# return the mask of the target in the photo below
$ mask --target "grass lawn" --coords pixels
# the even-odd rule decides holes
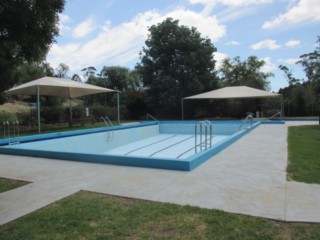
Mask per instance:
[[[311,183],[315,183],[320,184],[320,125],[309,125],[307,126],[293,126],[289,127],[288,140],[288,163],[287,172],[288,180],[292,180],[302,182]]]
[[[153,202],[126,198],[81,191],[71,196],[56,202],[47,207],[32,213],[10,223],[0,226],[0,233],[1,239],[116,239],[260,239],[320,239],[320,224],[285,223],[266,219],[227,213],[222,211],[203,209],[195,207]]]
[[[15,188],[17,188],[25,185],[29,183],[28,182],[17,180],[10,179],[0,178],[0,193],[11,190]]]

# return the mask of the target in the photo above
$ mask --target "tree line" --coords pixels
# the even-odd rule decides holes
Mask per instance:
[[[274,74],[261,71],[266,63],[255,56],[250,56],[244,60],[238,57],[224,59],[220,68],[218,70],[214,56],[217,49],[209,38],[201,36],[196,28],[180,25],[178,20],[168,18],[162,22],[149,27],[149,35],[140,53],[140,60],[133,70],[120,66],[104,66],[98,73],[95,67],[91,66],[82,69],[82,73],[88,83],[121,91],[121,104],[127,118],[137,119],[148,113],[154,114],[162,118],[176,118],[180,117],[181,98],[222,87],[244,85],[265,90],[269,89],[269,79]],[[0,10],[0,69],[4,74],[0,75],[2,97],[1,102],[6,100],[3,92],[14,85],[30,81],[43,76],[66,77],[69,70],[68,64],[62,63],[54,70],[44,59],[50,45],[58,34],[57,24],[58,14],[63,11],[64,1],[37,1],[25,0],[28,4],[21,6],[16,6],[14,1],[4,0],[0,7],[7,10],[5,15]],[[278,66],[287,75],[289,86],[279,91],[283,96],[288,110],[286,114],[292,116],[309,114],[310,103],[314,104],[319,94],[319,44],[313,52],[300,56],[299,64],[303,67],[307,78],[302,80],[294,78],[286,66]],[[247,111],[261,109],[262,104],[259,99],[236,101],[196,101],[189,104],[186,109],[186,116],[192,118],[213,114],[212,108],[216,115],[235,117],[239,117]],[[14,8],[24,8],[24,15],[30,14],[29,18],[33,25],[44,24],[41,32],[34,31],[26,37],[23,33],[21,39],[15,35],[15,31],[24,32],[30,29],[23,29],[24,25],[19,26],[10,24],[9,20],[13,16]],[[114,107],[116,103],[114,97],[101,94],[83,97],[84,104]],[[47,104],[56,105],[62,104],[58,98],[47,98]],[[24,47],[24,41],[37,48],[33,51]],[[76,74],[71,77],[76,81],[83,81],[81,74]],[[31,14],[38,15],[36,19],[31,18]],[[44,3],[49,3],[49,9]],[[34,8],[38,9],[36,14],[34,12]]]

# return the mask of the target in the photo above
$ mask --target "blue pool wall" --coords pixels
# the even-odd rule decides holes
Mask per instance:
[[[25,143],[20,145],[19,148],[26,149],[32,149],[36,150],[39,149],[49,151],[57,151],[58,148],[60,152],[75,152],[83,154],[84,153],[102,154],[106,151],[129,143],[151,137],[159,133],[159,125],[155,124],[156,125],[144,126],[143,128],[139,127],[140,128],[135,127],[95,133],[93,134],[89,134],[69,136],[62,139],[60,138],[47,139],[42,141],[31,142]],[[11,147],[15,147],[13,144]]]
[[[26,156],[38,157],[86,162],[99,163],[103,163],[119,165],[156,168],[189,171],[195,168],[210,158],[260,124],[260,122],[254,122],[251,128],[246,128],[233,134],[225,141],[216,145],[215,147],[203,151],[184,160],[171,159],[167,159],[140,157],[104,155],[100,154],[88,153],[53,151],[49,150],[45,151],[30,149],[23,149],[19,147],[19,144],[5,147],[0,147],[0,153],[7,154]],[[45,134],[20,138],[21,142],[26,141],[24,142],[40,141],[36,143],[39,144],[44,140],[51,139],[63,138],[58,141],[66,142],[70,140],[70,137],[75,136],[83,135],[83,137],[92,132],[105,134],[109,131],[116,131],[124,129],[135,129],[148,126],[160,126],[158,132],[172,131],[173,127],[168,126],[180,123],[181,125],[181,121],[166,121],[159,124],[156,122],[145,122],[133,125],[120,126],[107,129],[106,128],[100,129],[86,130],[49,134]],[[218,123],[213,122],[214,128],[217,132],[219,122],[220,126],[227,125],[231,126],[235,124],[230,122],[224,123],[224,124],[218,121]],[[197,121],[188,121],[182,123],[188,128],[194,130],[194,125]],[[239,130],[239,120],[236,126]],[[0,143],[4,144],[2,139]]]

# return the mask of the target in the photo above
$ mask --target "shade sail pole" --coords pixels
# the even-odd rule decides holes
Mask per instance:
[[[38,126],[38,134],[40,134],[41,130],[40,115],[40,88],[41,87],[37,86],[37,110]]]
[[[281,103],[280,101],[281,107],[281,119],[283,119],[284,115],[284,114],[283,110],[284,112],[283,105],[283,97],[281,94],[281,101],[280,99]]]
[[[73,120],[72,117],[73,119],[72,112],[72,107],[71,98],[69,98],[69,127],[72,127],[73,125]]]
[[[181,108],[182,120],[184,120],[184,110],[183,99],[181,99]]]
[[[120,100],[119,97],[120,99],[119,91],[117,91],[117,119],[119,126],[120,124]]]

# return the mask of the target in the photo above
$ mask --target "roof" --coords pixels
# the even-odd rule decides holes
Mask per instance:
[[[245,86],[230,86],[232,87],[227,87],[207,92],[183,98],[184,99],[222,99],[241,98],[278,98],[282,96],[281,94],[277,94]]]
[[[12,95],[37,95],[37,89],[39,86],[40,95],[45,96],[58,96],[63,97],[74,98],[87,95],[99,93],[110,92],[116,92],[116,90],[105,88],[68,79],[52,77],[43,77],[36,80],[32,81],[26,83],[10,89],[5,93]]]

